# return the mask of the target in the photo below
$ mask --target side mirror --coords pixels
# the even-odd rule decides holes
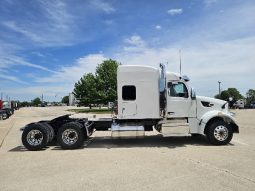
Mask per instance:
[[[196,93],[194,89],[195,88],[191,88],[191,99],[194,99],[192,100],[196,99]]]

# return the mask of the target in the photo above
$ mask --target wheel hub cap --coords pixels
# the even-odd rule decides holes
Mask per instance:
[[[66,129],[62,134],[62,139],[65,144],[70,145],[74,144],[78,139],[78,134],[75,130],[71,129]]]
[[[37,130],[31,130],[27,135],[27,141],[30,145],[37,146],[41,144],[43,140],[43,135],[41,131]]]
[[[217,126],[214,131],[214,137],[219,141],[225,141],[228,137],[228,131],[227,127],[223,126]]]

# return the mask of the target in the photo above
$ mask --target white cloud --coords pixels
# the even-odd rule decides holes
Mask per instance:
[[[102,54],[90,54],[83,57],[77,59],[75,63],[71,66],[65,66],[63,67],[58,71],[52,75],[44,78],[39,78],[35,81],[42,83],[64,83],[69,84],[67,83],[73,84],[79,80],[85,73],[95,72],[95,69],[98,64],[103,63],[101,62],[108,59]]]
[[[39,52],[35,51],[34,51],[30,53],[32,53],[32,54],[37,56],[40,57],[45,57],[45,55]]]
[[[216,3],[218,1],[216,0],[204,0],[205,5],[207,6],[211,6],[211,5]]]
[[[36,42],[41,42],[42,40],[42,36],[41,36],[29,31],[29,30],[24,29],[21,27],[17,26],[15,22],[11,21],[5,21],[7,22],[3,22],[2,24],[12,30],[18,33],[22,34],[32,40]]]
[[[3,74],[0,73],[0,78],[3,79],[10,81],[16,82],[20,84],[27,84],[27,83],[21,80],[14,76]],[[1,73],[1,69],[0,71]]]
[[[90,2],[92,3],[92,5],[97,8],[103,11],[108,14],[112,13],[116,11],[114,7],[110,4],[106,2],[105,2],[102,0],[94,0]]]
[[[145,43],[144,42],[141,38],[141,37],[137,35],[134,35],[129,38],[126,38],[124,41],[124,42],[134,46],[144,46]]]
[[[171,9],[167,11],[168,14],[173,15],[179,15],[183,13],[183,9]]]
[[[62,1],[57,0],[55,1],[49,1],[41,0],[39,1],[35,1],[36,6],[38,9],[38,13],[40,10],[43,14],[36,20],[32,17],[21,22],[11,20],[7,20],[1,23],[5,27],[14,32],[21,34],[28,39],[37,46],[49,47],[54,46],[64,46],[71,45],[78,40],[74,37],[74,33],[76,29],[75,21],[75,17],[70,14],[67,9],[68,9],[67,5]]]
[[[144,50],[143,49],[146,45],[145,41],[143,40],[142,39],[139,35],[134,35],[128,38],[125,38],[124,41],[125,45],[123,49],[125,50],[123,51],[134,52],[139,52],[140,50]]]
[[[161,30],[162,27],[160,25],[156,25],[155,27],[157,30]]]
[[[38,69],[45,71],[54,73],[54,71],[47,68],[43,66],[31,63],[25,60],[21,57],[9,54],[5,55],[1,55],[1,52],[0,55],[0,68],[8,68],[8,69],[16,65],[16,66],[18,65],[27,66],[25,67],[30,67]]]
[[[47,18],[48,18],[52,26],[57,29],[62,30],[69,30],[70,25],[72,25],[74,18],[67,10],[67,5],[62,1],[57,0],[55,1],[48,1],[42,0],[38,2],[40,2]]]
[[[19,47],[11,44],[7,44],[3,42],[1,42],[0,51],[0,78],[8,80],[22,84],[25,84],[25,82],[19,79],[15,76],[13,76],[14,67],[17,66],[23,66],[37,69],[48,72],[53,73],[54,73],[54,71],[49,69],[48,68],[37,64],[31,63],[19,56],[16,56],[16,52],[20,49]]]
[[[73,91],[74,83],[78,81],[85,73],[90,73],[90,72],[94,73],[97,65],[108,59],[101,53],[99,54],[90,54],[77,59],[72,66],[64,66],[57,71],[47,77],[41,77],[41,78],[33,76],[33,74],[28,74],[29,77],[35,78],[34,82],[38,82],[31,86],[26,85],[25,87],[13,88],[0,88],[6,94],[12,95],[12,97],[23,100],[28,100],[40,96],[44,94],[46,101],[49,97],[49,100],[59,100],[61,96],[69,95],[68,93]],[[0,78],[11,80],[15,82],[22,83],[22,81],[14,77],[5,75],[0,73]],[[56,98],[55,95],[59,95]]]

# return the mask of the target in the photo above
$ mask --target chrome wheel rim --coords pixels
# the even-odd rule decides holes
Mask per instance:
[[[217,126],[214,131],[214,137],[219,141],[225,141],[228,137],[228,131],[227,127],[220,125],[222,126]]]
[[[75,130],[71,129],[66,129],[62,134],[62,139],[65,144],[70,145],[75,144],[73,143],[77,142],[78,138],[78,134]]]
[[[41,131],[37,130],[31,130],[27,135],[27,141],[30,145],[35,146],[41,145],[43,140],[43,135]]]

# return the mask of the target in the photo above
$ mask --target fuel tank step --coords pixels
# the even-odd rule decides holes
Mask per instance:
[[[141,137],[145,136],[144,126],[122,125],[116,124],[112,124],[111,129],[111,136],[116,138],[125,137]]]

